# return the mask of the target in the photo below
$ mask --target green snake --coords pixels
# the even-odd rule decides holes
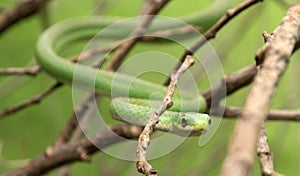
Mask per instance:
[[[113,105],[111,109],[112,117],[116,119],[125,121],[129,120],[132,123],[144,126],[149,119],[149,115],[152,111],[147,100],[149,99],[153,92],[158,92],[162,94],[166,93],[166,87],[140,79],[136,79],[127,92],[123,91],[126,87],[122,85],[128,85],[133,77],[123,74],[118,74],[117,86],[112,87],[112,82],[114,78],[115,74],[111,72],[92,68],[84,65],[71,63],[58,54],[61,51],[72,42],[84,39],[89,39],[96,35],[98,31],[120,20],[116,18],[100,17],[89,17],[67,20],[52,26],[42,33],[38,41],[36,49],[36,58],[39,64],[43,69],[57,80],[69,83],[74,83],[88,87],[92,87],[99,93],[110,95],[112,88],[118,97],[129,96],[129,100],[117,97],[113,99]],[[159,121],[155,128],[159,130],[172,132],[176,134],[188,133],[190,135],[199,135],[204,131],[206,131],[210,123],[210,117],[206,114],[200,113],[206,110],[206,102],[204,98],[200,96],[198,100],[200,103],[198,112],[188,112],[193,105],[193,99],[186,93],[182,98],[180,94],[175,92],[173,99],[174,105],[160,117]],[[224,14],[228,6],[228,0],[216,0],[206,9],[197,14],[186,16],[180,19],[190,24],[201,26],[204,30],[209,28],[220,16]],[[126,35],[130,31],[134,29],[135,25],[130,23],[121,27],[124,33],[120,32],[120,35]],[[166,30],[174,28],[171,23],[162,24]],[[187,103],[182,107],[181,102],[184,98]],[[110,37],[109,30],[105,35]],[[122,38],[127,36],[118,36]],[[74,76],[76,68],[76,77]]]

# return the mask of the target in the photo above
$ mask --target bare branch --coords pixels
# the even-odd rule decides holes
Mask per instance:
[[[62,83],[58,82],[57,82],[47,90],[46,91],[39,94],[34,97],[19,104],[15,106],[9,107],[7,107],[4,111],[0,112],[0,119],[4,118],[6,116],[19,111],[32,105],[37,104],[43,99],[52,93],[53,91],[62,86]]]
[[[205,98],[208,105],[208,110],[211,105],[211,103],[215,103],[213,104],[218,105],[219,101],[225,97],[226,96],[231,94],[237,90],[251,83],[257,71],[256,66],[255,64],[252,64],[234,73],[229,74],[224,76],[224,78],[214,85],[209,89],[205,90],[202,94],[204,98]],[[225,89],[227,90],[225,91],[221,91]],[[211,102],[213,101],[211,100],[215,100],[215,102]]]
[[[270,111],[267,116],[267,120],[271,120],[280,121],[278,120],[285,121],[300,121],[300,110],[270,110]],[[230,118],[240,118],[242,113],[242,108],[234,107],[220,107],[221,110],[225,110],[224,111],[223,117]],[[210,109],[210,114],[213,115],[219,116],[219,109],[212,109],[211,111]]]
[[[143,0],[142,6],[140,7],[140,11],[139,15],[146,15],[147,11],[149,7],[150,5],[151,7],[152,2],[153,4],[155,0]]]
[[[116,51],[114,56],[111,62],[109,63],[108,70],[115,70],[119,67],[122,62],[124,58],[129,52],[137,42],[139,40],[138,37],[143,35],[147,32],[147,28],[151,23],[155,16],[169,1],[170,0],[157,0],[157,1],[152,2],[150,7],[146,10],[145,15],[149,15],[144,17],[142,20],[133,31],[130,36],[129,40],[128,40],[124,43],[121,44]]]
[[[172,78],[166,93],[163,101],[159,108],[153,113],[152,113],[148,122],[139,137],[139,142],[136,153],[137,153],[137,160],[138,160],[136,164],[138,171],[148,176],[156,175],[157,174],[157,170],[156,170],[147,162],[146,157],[146,151],[150,143],[150,137],[155,126],[159,120],[159,118],[167,109],[171,107],[173,103],[172,101],[172,97],[175,91],[176,86],[179,78],[194,62],[193,58],[192,57],[188,55],[186,59],[178,70],[172,74],[171,78]]]
[[[89,112],[94,110],[93,107],[93,100],[98,98],[99,96],[98,94],[90,93],[85,98],[81,103],[75,110],[69,120],[61,131],[58,137],[52,145],[47,148],[45,153],[48,155],[51,155],[55,150],[59,149],[61,145],[69,142],[78,126],[78,121],[80,122],[84,119],[86,119]]]
[[[282,175],[274,171],[273,157],[268,144],[268,140],[264,126],[262,126],[260,132],[259,137],[257,143],[257,154],[259,159],[261,170],[261,172],[262,176],[280,176]]]
[[[160,39],[163,38],[167,38],[171,36],[180,35],[186,34],[190,32],[194,32],[194,30],[202,30],[197,27],[192,28],[189,26],[184,26],[186,27],[181,27],[167,30],[163,30],[148,34],[144,36],[141,36],[139,40],[143,42],[147,42],[152,41],[158,38]],[[92,57],[93,56],[100,54],[114,51],[117,47],[126,41],[127,41],[127,39],[123,39],[123,40],[118,41],[115,43],[104,48],[95,49],[91,49],[86,51],[83,53],[82,54],[71,57],[70,60],[73,62],[79,62],[87,59]]]
[[[50,0],[20,0],[15,6],[9,9],[4,10],[0,16],[0,35],[7,29],[12,25],[23,19],[32,15],[39,11],[39,9],[49,1]]]
[[[0,75],[26,75],[33,76],[37,75],[37,74],[41,69],[38,65],[34,65],[34,66],[26,68],[22,67],[24,68],[18,68],[12,67],[4,69],[0,69]]]
[[[194,45],[185,51],[180,60],[174,69],[175,70],[177,70],[180,66],[183,61],[187,55],[192,55],[202,46],[209,40],[215,37],[218,31],[222,29],[226,24],[236,16],[249,7],[263,0],[248,0],[244,2],[243,2],[234,8],[227,11],[227,13],[223,16],[207,31],[205,33]],[[170,81],[170,78],[169,78],[165,81],[164,85],[168,85]]]
[[[14,171],[5,174],[2,176],[21,176],[25,175],[36,176],[44,174],[53,169],[63,165],[77,161],[87,161],[90,155],[98,151],[100,151],[98,147],[103,148],[116,143],[121,142],[119,136],[123,137],[123,139],[136,139],[140,133],[142,129],[138,127],[131,125],[124,124],[122,125],[118,125],[111,127],[111,130],[107,130],[100,133],[98,133],[91,137],[91,140],[87,139],[83,139],[76,142],[72,144],[62,144],[59,149],[54,151],[51,155],[42,155],[36,158],[30,162],[25,166]]]
[[[175,28],[164,30],[162,30],[148,34],[145,36],[141,36],[139,40],[143,42],[146,42],[154,40],[158,38],[159,39],[163,38],[167,38],[171,36],[187,34],[188,33],[196,31],[194,30],[200,31],[201,29],[200,27],[194,26],[195,27],[188,26],[185,26],[181,27]]]
[[[222,174],[225,175],[250,175],[251,173],[254,160],[255,146],[260,129],[267,117],[269,105],[279,80],[285,69],[296,44],[299,39],[300,29],[300,4],[298,4],[289,9],[286,15],[279,26],[275,30],[273,33],[273,38],[271,42],[267,42],[258,52],[257,56],[261,56],[260,60],[263,60],[262,65],[255,78],[252,89],[251,89],[247,98],[240,118],[237,123],[228,151],[227,156],[223,165]]]

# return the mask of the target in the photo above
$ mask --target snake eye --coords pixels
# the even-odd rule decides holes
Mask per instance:
[[[211,119],[208,120],[209,126],[211,123]]]
[[[181,120],[181,124],[183,128],[184,127],[187,125],[187,120],[185,116],[183,116]]]

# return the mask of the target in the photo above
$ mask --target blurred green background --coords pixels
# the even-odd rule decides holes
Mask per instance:
[[[45,99],[40,103],[0,120],[0,173],[15,169],[23,165],[26,161],[43,153],[46,147],[50,145],[55,139],[73,111],[71,90],[70,86],[64,86]],[[280,22],[287,8],[274,0],[257,4],[236,17],[219,32],[216,39],[212,40],[211,44],[220,58],[225,73],[230,73],[238,70],[254,62],[254,55],[257,49],[263,45],[263,39],[261,35],[263,31],[272,32]],[[150,161],[154,168],[158,169],[160,175],[217,175],[220,171],[222,162],[226,154],[226,149],[235,124],[235,120],[222,119],[220,126],[215,134],[208,144],[202,147],[198,145],[199,138],[189,138],[175,150],[164,156]],[[32,63],[36,42],[42,30],[43,25],[41,16],[35,15],[16,24],[0,36],[0,68],[13,67],[22,67]],[[274,156],[275,170],[288,175],[299,175],[300,157],[300,133],[299,122],[267,121],[266,126],[270,146]],[[85,16],[95,13],[110,16],[119,16],[130,17],[138,14],[143,1],[114,0],[105,2],[105,8],[99,8],[102,0],[97,1],[93,0],[80,1],[74,0],[62,0],[58,1],[52,0],[49,5],[50,20],[51,24],[67,19],[81,16]],[[30,98],[52,85],[55,81],[44,72],[33,78],[22,76],[0,76],[0,110]],[[76,162],[72,166],[72,175],[138,175],[134,162],[120,160],[100,152],[94,155],[91,163]],[[288,69],[284,75],[272,103],[272,108],[281,109],[296,109],[300,104],[298,98],[300,94],[300,68],[299,51],[292,56]],[[162,11],[161,15],[176,17],[196,11],[209,5],[212,1],[193,1],[189,2],[180,0],[170,2]],[[249,89],[249,87],[241,89],[226,99],[226,105],[242,106]],[[183,50],[177,46],[165,45],[158,46],[160,50],[170,52],[175,56],[180,57]],[[158,48],[150,45],[143,45],[134,49],[129,55],[133,55],[140,50]],[[14,0],[0,0],[0,6],[9,7],[17,2]],[[199,85],[201,91],[209,87],[208,80],[203,79]],[[253,175],[260,175],[259,163],[256,161]],[[150,78],[161,83],[164,77]],[[57,169],[46,175],[58,175]],[[232,7],[242,1],[233,0]]]

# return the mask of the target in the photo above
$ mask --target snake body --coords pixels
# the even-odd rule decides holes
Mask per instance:
[[[122,98],[115,98],[113,102],[112,115],[115,119],[126,121],[140,125],[145,125],[151,112],[148,101],[153,92],[158,92],[162,94],[166,93],[166,87],[140,79],[136,79],[127,92],[123,91],[128,88],[124,86],[131,83],[132,77],[127,75],[118,74],[117,86],[112,87],[112,82],[114,78],[115,74],[107,71],[94,69],[90,67],[78,64],[76,65],[66,60],[58,54],[64,48],[70,43],[79,40],[92,38],[102,29],[120,20],[116,18],[107,18],[96,16],[98,17],[90,17],[67,20],[52,26],[42,33],[38,41],[36,49],[36,58],[40,66],[49,74],[59,80],[65,82],[74,83],[82,86],[95,88],[97,92],[110,95],[113,87],[115,93],[120,97],[127,96],[134,98],[126,101]],[[156,130],[171,131],[177,134],[188,132],[192,135],[199,135],[208,128],[210,121],[209,115],[200,113],[206,109],[206,103],[203,97],[199,96],[200,106],[198,112],[186,112],[192,109],[193,100],[187,95],[183,95],[184,99],[189,99],[187,104],[183,108],[185,112],[177,112],[182,110],[181,101],[183,96],[178,93],[174,93],[174,105],[170,110],[165,112],[160,118],[159,122],[156,126]],[[228,0],[216,0],[212,5],[200,13],[192,15],[182,18],[182,20],[190,24],[201,26],[204,30],[208,28],[224,13],[228,6]],[[122,32],[118,32],[121,38],[126,36],[129,32],[133,30],[136,24],[129,23],[121,27]],[[166,29],[171,29],[175,27],[170,24],[160,24]],[[104,37],[115,37],[108,30]]]

